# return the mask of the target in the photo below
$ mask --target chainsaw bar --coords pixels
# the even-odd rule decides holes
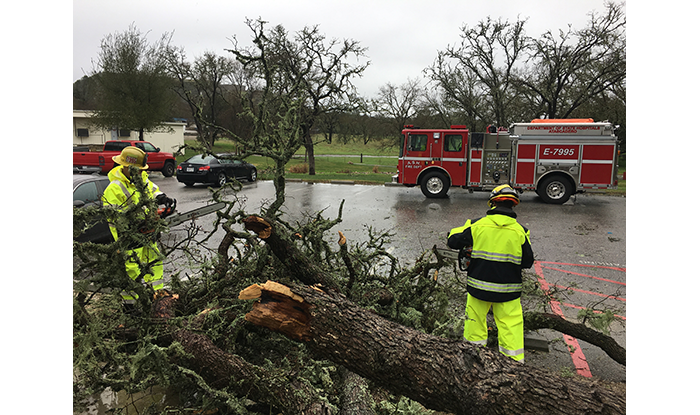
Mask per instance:
[[[444,257],[451,259],[458,260],[458,256],[460,252],[449,249],[439,248],[435,248],[439,254],[443,256]]]
[[[184,213],[177,213],[168,217],[164,219],[166,223],[170,226],[174,226],[190,220],[193,220],[201,216],[207,215],[211,213],[215,212],[225,207],[227,203],[221,202],[217,203],[198,208],[192,210]]]

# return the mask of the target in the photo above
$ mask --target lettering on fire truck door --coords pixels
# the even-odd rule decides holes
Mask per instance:
[[[576,144],[572,145],[568,144],[541,144],[539,151],[539,159],[541,162],[545,161],[552,163],[558,163],[577,164],[579,157],[579,151],[580,145]]]

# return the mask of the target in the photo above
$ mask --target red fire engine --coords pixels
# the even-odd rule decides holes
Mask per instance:
[[[514,123],[509,129],[488,127],[489,133],[469,132],[465,126],[453,126],[449,129],[422,129],[409,126],[402,131],[403,138],[398,161],[398,173],[393,177],[393,181],[409,187],[420,185],[423,194],[429,198],[445,197],[450,187],[456,186],[473,191],[489,191],[501,184],[509,184],[518,191],[533,190],[547,203],[564,204],[572,194],[583,192],[588,189],[612,189],[617,188],[618,144],[613,125],[608,122],[595,122],[591,119],[536,119],[529,123]]]

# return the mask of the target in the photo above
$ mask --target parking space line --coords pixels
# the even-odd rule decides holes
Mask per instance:
[[[587,307],[578,306],[573,304],[567,303],[562,302],[561,305],[567,307],[582,310],[580,309],[584,309]],[[617,318],[619,318],[626,321],[626,317],[615,314],[612,314]],[[604,312],[597,310],[591,310],[593,313],[597,314],[601,314]]]
[[[585,377],[592,377],[592,373],[577,339],[568,335],[563,335],[564,340],[569,348],[573,363],[578,374]],[[543,291],[547,294],[549,293],[549,283],[545,280],[541,263],[537,260],[534,264],[534,268]],[[550,301],[550,307],[555,314],[565,319],[559,301],[552,299]]]
[[[626,286],[626,283],[594,276],[574,272],[557,268],[543,266],[542,268],[561,272],[565,273],[589,278],[621,285]],[[624,268],[619,268],[603,267],[609,269],[619,270],[625,273]],[[560,265],[577,265],[575,264],[566,264],[560,263]],[[555,262],[551,264],[556,264]]]
[[[564,265],[581,267],[596,268],[608,269],[626,272],[626,268],[624,267],[606,266],[601,265],[583,264],[567,263],[547,261],[538,261],[542,264],[545,264]]]
[[[597,296],[599,297],[612,299],[620,301],[626,302],[625,298],[608,295],[603,294],[585,290],[575,288],[556,284],[552,284],[556,287],[565,290],[569,290],[586,294]]]

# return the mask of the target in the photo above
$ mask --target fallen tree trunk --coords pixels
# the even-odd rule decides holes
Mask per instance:
[[[242,291],[239,298],[244,299],[259,298],[245,320],[283,334],[292,339],[303,342],[317,358],[330,360],[367,379],[374,381],[390,392],[408,397],[431,409],[461,414],[503,414],[522,413],[573,414],[624,414],[626,405],[624,386],[578,378],[564,378],[514,361],[495,351],[463,342],[431,336],[387,320],[355,305],[339,293],[301,285],[287,286],[271,282],[261,285],[254,285]]]
[[[262,368],[252,364],[240,357],[226,352],[217,347],[206,335],[196,332],[195,328],[186,327],[173,330],[172,339],[180,343],[183,348],[191,357],[177,363],[191,370],[202,378],[210,388],[221,390],[225,389],[238,396],[245,396],[256,402],[265,403],[286,414],[326,415],[333,412],[332,407],[309,385],[302,380],[269,373]],[[152,316],[158,319],[167,320],[173,317],[175,304],[177,300],[177,296],[168,296],[160,299],[154,304]]]

